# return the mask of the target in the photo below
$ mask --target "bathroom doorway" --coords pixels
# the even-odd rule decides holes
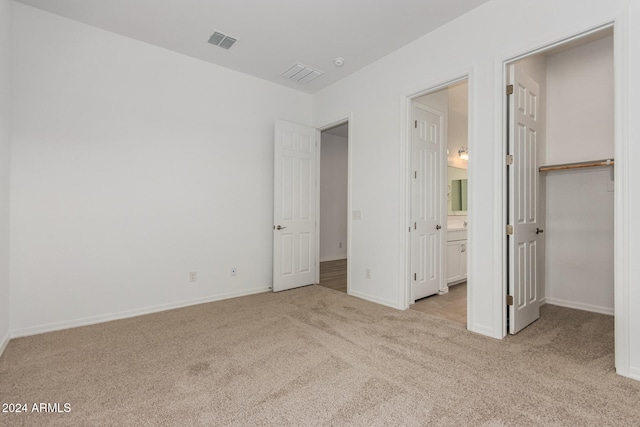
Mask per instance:
[[[468,183],[469,146],[468,139],[469,106],[468,97],[469,88],[468,80],[464,79],[447,85],[433,92],[414,98],[413,103],[443,112],[442,142],[444,154],[440,160],[443,180],[439,182],[440,202],[435,211],[442,212],[438,230],[440,239],[436,242],[427,240],[424,244],[427,248],[439,245],[439,251],[429,260],[434,269],[433,276],[440,276],[437,291],[429,295],[413,292],[411,308],[435,316],[467,325],[467,264],[468,246],[467,231],[469,226]],[[414,282],[420,277],[420,264],[412,262],[413,278]],[[419,242],[418,245],[412,244],[412,249],[421,247]],[[418,240],[422,237],[418,235],[411,238]],[[437,175],[437,171],[433,171],[432,177]],[[414,172],[414,180],[419,179]],[[412,259],[416,254],[412,253]]]

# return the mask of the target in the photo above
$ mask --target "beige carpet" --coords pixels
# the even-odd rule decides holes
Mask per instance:
[[[402,312],[376,305],[316,285],[279,294],[261,294],[80,328],[12,340],[0,360],[0,402],[55,402],[71,404],[71,413],[27,414],[0,414],[0,425],[337,425],[451,425],[496,426],[511,425],[640,426],[640,383],[615,375],[613,367],[613,321],[611,317],[549,306],[543,307],[541,319],[517,336],[500,341],[467,332],[461,325],[411,310]]]

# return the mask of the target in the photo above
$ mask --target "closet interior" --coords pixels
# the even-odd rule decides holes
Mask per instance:
[[[538,290],[541,302],[611,315],[614,311],[614,125],[613,38],[612,29],[607,29],[546,52],[520,60],[515,66],[522,67],[539,83],[542,96],[540,108],[544,126],[537,152],[539,169],[539,214],[544,232],[538,267]]]

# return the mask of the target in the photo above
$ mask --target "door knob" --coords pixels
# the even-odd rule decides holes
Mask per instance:
[[[281,230],[287,228],[286,226],[282,227],[284,226],[276,225],[278,226],[274,227],[275,228],[278,230]]]
[[[436,230],[440,230],[442,228],[441,225],[436,225]]]
[[[542,229],[536,228],[536,229],[535,233],[538,234],[540,234],[544,232],[544,230]]]

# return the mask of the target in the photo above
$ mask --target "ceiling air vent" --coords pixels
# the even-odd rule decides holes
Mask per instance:
[[[208,42],[214,45],[227,49],[231,48],[237,40],[237,38],[232,37],[222,33],[216,31],[209,39]]]
[[[287,79],[304,85],[310,82],[323,74],[323,72],[308,67],[301,64],[296,64],[291,67],[281,74],[281,76]]]

